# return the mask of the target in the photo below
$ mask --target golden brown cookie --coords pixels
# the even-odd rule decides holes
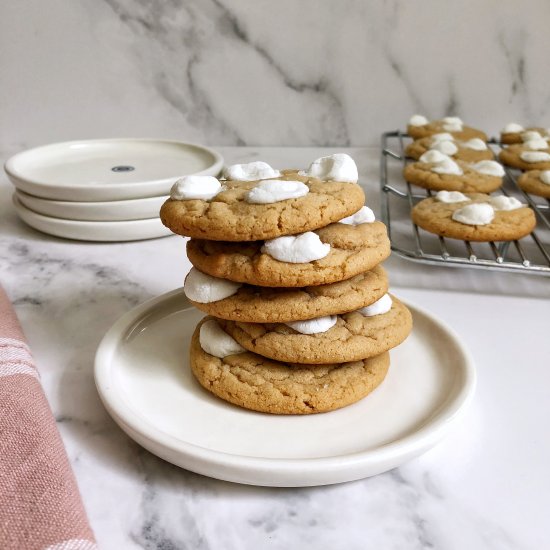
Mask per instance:
[[[543,138],[550,137],[547,129],[540,127],[529,127],[520,132],[501,132],[500,137],[501,143],[509,145],[510,144],[520,144],[524,141],[521,135],[527,132],[538,132]]]
[[[376,266],[371,270],[346,280],[329,284],[299,288],[273,288],[244,285],[233,295],[218,301],[207,303],[200,303],[190,300],[193,305],[209,314],[222,319],[255,323],[278,323],[308,319],[352,311],[371,304],[380,298],[387,292],[388,284],[387,274],[381,266]]]
[[[532,170],[546,170],[550,169],[550,146],[541,150],[534,150],[527,147],[523,144],[514,144],[502,149],[499,154],[499,159],[502,163],[512,167],[527,171]],[[545,153],[545,159],[535,162],[528,162],[520,157],[526,153]]]
[[[315,178],[298,175],[297,171],[286,170],[281,177],[271,179],[300,181],[309,187],[309,193],[302,197],[266,204],[249,204],[245,199],[247,192],[258,185],[259,181],[244,182],[227,180],[222,182],[225,188],[211,200],[178,200],[168,199],[161,208],[160,215],[163,224],[176,234],[202,239],[229,241],[252,241],[305,232],[322,227],[346,217],[356,212],[364,205],[365,197],[362,188],[356,183],[324,181]]]
[[[424,188],[438,191],[442,190],[468,192],[476,192],[489,193],[499,188],[502,184],[503,177],[483,174],[473,169],[466,163],[462,161],[455,161],[463,171],[463,175],[447,174],[440,174],[432,171],[432,167],[436,166],[436,163],[416,162],[407,164],[403,172],[404,177],[408,182]]]
[[[350,363],[327,365],[299,365],[276,362],[249,352],[231,355],[221,359],[206,353],[201,347],[199,339],[200,326],[212,317],[207,317],[200,322],[193,335],[190,348],[190,364],[195,377],[205,389],[224,400],[244,408],[261,412],[276,414],[307,414],[327,412],[352,404],[365,397],[381,384],[385,377],[389,367],[389,353],[365,360]]]
[[[246,349],[262,356],[280,361],[302,364],[310,364],[341,363],[359,360],[379,355],[401,344],[412,330],[412,317],[408,309],[396,298],[392,296],[392,308],[386,313],[367,317],[357,311],[337,316],[336,324],[325,332],[314,334],[303,334],[284,324],[269,324],[247,323],[219,320],[221,327]]]
[[[485,132],[468,126],[463,125],[461,131],[450,131],[445,128],[445,123],[443,119],[431,121],[427,124],[419,126],[415,126],[410,124],[407,127],[408,134],[415,140],[427,137],[439,133],[449,133],[458,140],[468,140],[477,137],[487,142],[487,136]]]
[[[187,244],[187,255],[192,264],[199,270],[212,276],[260,286],[277,287],[300,287],[327,284],[348,279],[373,268],[388,257],[390,253],[390,245],[385,224],[376,221],[355,226],[336,223],[315,231],[322,242],[330,244],[331,249],[328,255],[321,259],[306,263],[292,263],[282,262],[261,251],[263,242],[237,243],[191,239]]]
[[[472,203],[489,203],[491,199],[487,194],[466,194],[470,201],[466,202],[450,203],[440,202],[433,197],[422,200],[412,209],[412,220],[420,227],[432,233],[449,238],[473,241],[505,241],[519,239],[529,234],[534,228],[536,224],[536,219],[533,210],[525,206],[517,209],[508,211],[500,210],[495,211],[493,221],[486,225],[469,225],[451,219],[454,212]]]
[[[523,173],[518,180],[518,184],[521,189],[527,193],[538,196],[550,199],[550,184],[545,183],[540,179],[542,171],[540,170],[531,170]],[[550,182],[550,170],[546,179]]]
[[[455,159],[467,162],[477,162],[483,160],[492,160],[494,156],[493,152],[488,148],[484,150],[476,150],[466,147],[462,141],[453,141],[457,148],[457,152],[449,156]],[[433,137],[426,137],[414,141],[408,145],[405,150],[405,153],[407,157],[417,160],[426,152],[431,149],[433,142]]]

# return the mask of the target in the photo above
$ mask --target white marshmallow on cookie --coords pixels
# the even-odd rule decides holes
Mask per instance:
[[[363,316],[369,317],[378,315],[386,313],[390,311],[393,303],[390,294],[384,294],[381,298],[372,304],[364,307],[358,310]]]
[[[546,152],[542,151],[524,151],[519,154],[521,160],[528,163],[549,162],[550,160],[550,154]]]
[[[313,232],[307,232],[297,235],[285,236],[279,237],[265,241],[261,250],[275,259],[282,262],[293,263],[306,263],[324,258],[330,253],[330,244],[322,242],[317,234]]]
[[[285,200],[303,197],[309,193],[309,187],[302,182],[286,180],[263,180],[246,194],[245,201],[252,204],[269,204],[279,202]]]
[[[309,335],[323,333],[327,331],[335,325],[337,321],[337,315],[327,316],[306,320],[285,323],[286,325],[300,333]]]
[[[550,170],[544,170],[540,172],[539,176],[539,180],[543,183],[549,185],[550,185]]]
[[[477,172],[483,174],[497,177],[501,177],[505,175],[505,171],[502,165],[496,161],[488,160],[483,160],[476,163],[471,164],[471,168]]]
[[[352,215],[342,219],[337,222],[343,224],[356,226],[365,223],[373,223],[376,219],[373,210],[366,206],[363,206],[359,211]]]
[[[488,225],[493,221],[495,212],[492,206],[487,203],[474,203],[465,206],[453,212],[452,216],[452,220],[468,225]]]
[[[234,295],[243,284],[211,276],[204,273],[193,267],[187,276],[184,283],[184,292],[189,299],[199,303],[210,303],[218,301],[233,295]]]
[[[307,170],[301,171],[298,174],[302,176],[314,177],[323,180],[357,183],[358,179],[358,170],[355,162],[352,157],[346,154],[340,153],[319,158],[312,162]]]
[[[549,145],[547,141],[541,137],[540,137],[536,139],[530,139],[526,141],[525,140],[523,146],[531,150],[542,150],[546,149],[550,146]]]
[[[521,125],[517,123],[512,122],[507,124],[506,125],[502,130],[502,133],[519,133],[524,131],[524,127]]]
[[[436,193],[435,198],[438,202],[449,203],[449,204],[469,201],[472,200],[462,193],[458,191],[447,191],[443,190]]]
[[[443,129],[448,132],[458,132],[463,130],[463,121],[458,117],[449,116],[443,118]]]
[[[482,139],[478,138],[472,138],[472,139],[462,142],[462,147],[477,151],[483,151],[488,149],[487,144]]]
[[[495,211],[508,211],[515,210],[519,208],[525,207],[526,205],[522,203],[517,199],[513,197],[509,197],[504,195],[489,197],[489,202]]]
[[[177,180],[173,185],[170,192],[170,198],[174,200],[209,200],[215,197],[223,188],[219,180],[212,176],[200,176],[193,175],[183,177]]]
[[[241,346],[228,334],[221,328],[217,321],[213,320],[209,320],[202,324],[199,333],[199,340],[201,348],[207,353],[214,356],[222,359],[228,356],[245,352],[246,350]]]
[[[230,165],[224,168],[223,173],[224,178],[229,180],[246,181],[252,181],[276,178],[281,176],[281,172],[271,167],[268,163],[261,161],[255,161],[250,163]]]
[[[428,124],[429,122],[427,118],[422,115],[416,114],[410,117],[408,124],[412,126],[423,126]]]
[[[430,146],[430,150],[435,150],[440,152],[446,155],[453,155],[458,152],[458,148],[456,144],[452,141],[448,140],[441,140],[434,143]]]

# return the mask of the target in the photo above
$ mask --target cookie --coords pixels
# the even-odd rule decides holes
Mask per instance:
[[[302,364],[323,364],[351,362],[379,355],[399,345],[409,334],[412,328],[412,317],[408,309],[400,301],[393,297],[391,308],[387,313],[371,316],[365,316],[359,311],[339,315],[332,319],[328,318],[329,324],[336,322],[333,326],[324,332],[309,334],[304,334],[285,324],[259,324],[220,320],[220,326],[244,348],[262,356],[280,361]]]
[[[406,146],[405,153],[407,157],[417,160],[425,153],[430,150],[439,150],[444,153],[457,160],[461,160],[467,162],[477,162],[483,160],[490,160],[494,158],[494,154],[483,141],[478,141],[478,139],[470,140],[466,142],[462,141],[456,141],[449,134],[450,140],[444,139],[434,139],[434,137],[427,137],[416,140]]]
[[[187,242],[187,255],[192,264],[199,270],[212,276],[253,285],[273,287],[302,287],[327,284],[348,279],[373,268],[387,258],[390,253],[390,245],[385,224],[376,221],[355,226],[338,223],[316,230],[313,234],[318,236],[321,242],[330,245],[330,250],[326,256],[321,259],[302,263],[292,263],[277,260],[262,250],[264,243],[260,241],[244,243],[238,243],[192,239]]]
[[[529,234],[535,228],[536,220],[533,210],[525,206],[511,210],[497,210],[490,204],[498,205],[499,201],[506,200],[516,201],[512,206],[517,206],[518,201],[501,196],[493,197],[483,194],[466,194],[467,201],[454,202],[450,203],[441,202],[435,197],[424,199],[414,206],[412,213],[412,218],[415,224],[429,232],[449,238],[472,241],[506,241],[519,239]],[[482,203],[486,205],[481,213],[478,224],[468,224],[453,219],[453,215],[457,217],[456,211],[463,213],[460,219],[464,220],[463,208],[476,203]],[[488,214],[486,219],[480,218]]]
[[[501,150],[499,154],[499,159],[502,163],[514,168],[526,171],[533,170],[546,170],[550,169],[550,146],[546,142],[546,147],[539,149],[533,149],[528,146],[529,141],[524,143],[511,145]]]
[[[353,311],[373,303],[387,293],[388,281],[385,270],[379,265],[370,270],[343,281],[323,285],[300,288],[272,288],[247,285],[241,286],[236,293],[226,298],[208,303],[202,303],[190,299],[191,303],[199,309],[218,318],[236,321],[256,323],[277,323],[301,320]]]
[[[355,403],[366,396],[382,383],[389,368],[389,354],[387,353],[366,360],[349,363],[326,365],[299,365],[283,363],[267,359],[250,352],[236,354],[221,358],[205,353],[200,344],[199,334],[201,325],[213,318],[208,317],[203,319],[193,334],[190,349],[190,362],[192,371],[199,383],[208,391],[224,400],[244,408],[261,412],[276,414],[307,414],[327,412]]]
[[[518,184],[521,189],[527,193],[545,198],[550,199],[550,171],[532,170],[523,173],[518,179]]]
[[[267,182],[280,181],[298,182],[294,195],[299,195],[302,190],[308,194],[294,198],[265,203],[252,203],[248,200],[274,200],[273,189],[262,189],[253,199],[248,193],[257,186],[274,185],[263,181],[223,181],[221,190],[208,200],[199,199],[177,200],[170,198],[161,207],[160,216],[163,224],[175,233],[194,238],[225,241],[251,241],[274,238],[279,236],[300,233],[320,228],[353,214],[363,206],[365,199],[364,193],[360,186],[354,183],[329,181],[323,181],[317,178],[299,175],[297,171],[285,170],[281,176]]]
[[[532,127],[524,128],[517,124],[511,123],[502,130],[500,134],[500,142],[507,145],[512,144],[520,144],[532,137],[535,131],[541,138],[550,139],[550,134],[549,130],[541,127]]]
[[[423,138],[440,133],[449,133],[456,139],[465,141],[474,138],[479,138],[487,142],[487,137],[486,133],[480,130],[464,125],[458,117],[446,117],[442,119],[436,120],[430,122],[424,117],[420,115],[414,115],[410,120],[407,129],[408,134],[415,140]]]
[[[467,192],[476,192],[489,193],[499,188],[502,184],[502,176],[498,176],[486,174],[477,171],[469,164],[462,161],[453,161],[459,167],[462,174],[448,173],[439,173],[432,171],[439,166],[439,163],[429,162],[415,162],[406,165],[403,172],[404,178],[408,182],[427,189],[434,190],[443,190]]]

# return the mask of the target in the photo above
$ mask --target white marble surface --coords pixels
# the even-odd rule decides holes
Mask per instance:
[[[381,130],[400,128],[414,111],[433,117],[454,113],[494,134],[507,121],[550,125],[550,93],[547,85],[546,58],[550,43],[550,4],[545,0],[529,0],[520,4],[515,0],[446,2],[426,0],[420,4],[403,0],[385,2],[293,0],[244,2],[240,0],[175,0],[170,2],[135,0],[48,0],[27,0],[23,2],[3,2],[0,20],[0,58],[4,93],[0,108],[0,147],[16,148],[69,139],[118,136],[172,137],[209,144],[316,145],[376,145]]]
[[[101,549],[285,549],[294,548],[363,550],[389,548],[439,549],[538,550],[550,546],[547,517],[550,506],[550,444],[546,422],[550,415],[547,335],[549,304],[548,299],[506,296],[514,276],[492,275],[486,284],[499,294],[421,290],[417,287],[431,281],[428,268],[412,270],[413,264],[393,259],[388,266],[393,283],[408,281],[411,288],[394,288],[398,294],[425,307],[452,326],[470,349],[478,368],[478,390],[472,406],[458,428],[433,450],[398,469],[370,479],[325,488],[276,489],[241,486],[209,479],[171,466],[135,445],[111,420],[100,403],[92,378],[94,351],[104,333],[119,316],[139,302],[181,285],[189,265],[185,258],[183,239],[176,237],[127,244],[90,244],[65,241],[38,234],[17,220],[9,199],[11,187],[3,182],[0,186],[0,279],[13,300],[41,372],[43,383],[71,459]],[[220,148],[229,161],[263,158],[277,165],[300,166],[326,151],[311,149]],[[350,150],[358,160],[371,204],[376,202],[377,151]],[[452,271],[455,285],[475,283],[473,272]]]

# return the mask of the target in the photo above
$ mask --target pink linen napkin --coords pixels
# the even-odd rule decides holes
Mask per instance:
[[[0,286],[0,549],[8,550],[92,550],[97,548],[92,530],[89,525],[74,476],[54,419],[39,380],[39,376],[15,313],[5,291]]]

